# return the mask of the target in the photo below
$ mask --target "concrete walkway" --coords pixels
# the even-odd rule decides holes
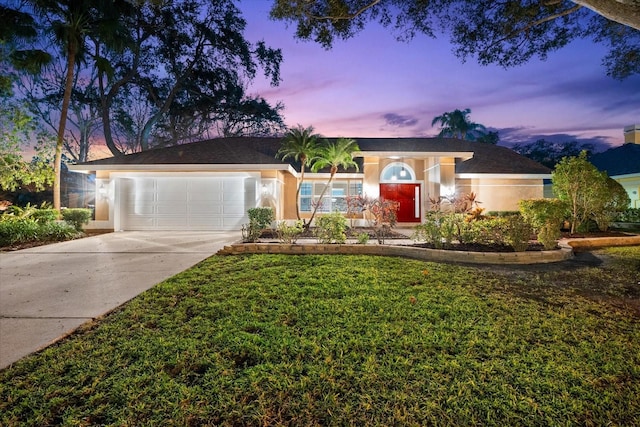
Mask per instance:
[[[0,370],[23,357],[48,345],[85,323],[110,311],[158,283],[190,267],[215,253],[226,245],[241,240],[240,232],[117,232],[12,252],[0,252]]]

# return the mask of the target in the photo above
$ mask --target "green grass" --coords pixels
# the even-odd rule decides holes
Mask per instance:
[[[151,289],[110,315],[65,340],[0,372],[0,425],[182,425],[445,425],[454,426],[485,425],[635,425],[640,418],[640,321],[634,309],[620,304],[620,299],[635,299],[640,279],[640,247],[601,251],[608,261],[603,266],[578,268],[566,273],[560,269],[522,271],[512,274],[488,269],[429,263],[397,258],[350,256],[295,256],[261,255],[211,258]]]

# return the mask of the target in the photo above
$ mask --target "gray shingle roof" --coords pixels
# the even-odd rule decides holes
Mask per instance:
[[[640,144],[627,143],[623,145],[594,155],[589,159],[592,164],[596,166],[599,170],[607,172],[609,176],[615,176],[640,173]]]
[[[80,165],[87,169],[94,165],[99,166],[153,165],[208,164],[240,165],[289,164],[274,157],[281,145],[281,138],[245,137],[237,138],[221,138],[164,148],[155,149],[137,153],[87,162]],[[456,173],[534,174],[547,174],[551,172],[548,168],[505,147],[453,139],[431,138],[355,138],[362,152],[395,152],[418,153],[430,152],[447,153],[473,153],[473,158],[459,162],[456,167]],[[299,165],[292,163],[295,169],[299,170]]]

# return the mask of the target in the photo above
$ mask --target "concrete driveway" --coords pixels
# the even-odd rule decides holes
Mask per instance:
[[[241,239],[240,232],[117,232],[12,252],[0,252],[0,370],[23,357],[48,345],[76,329],[82,324],[108,312],[162,281],[190,267],[215,253],[224,246]]]

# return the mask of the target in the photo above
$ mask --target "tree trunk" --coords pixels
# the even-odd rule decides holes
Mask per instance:
[[[578,4],[590,9],[608,19],[630,27],[640,31],[640,3],[636,0],[573,0],[574,3]]]
[[[65,83],[65,87],[59,124],[57,136],[54,163],[54,173],[53,198],[53,208],[59,211],[61,207],[61,171],[62,151],[67,118],[73,84],[73,79],[76,53],[77,49],[71,44],[68,49],[67,74]]]
[[[319,198],[319,203],[315,206],[312,214],[309,220],[308,224],[305,225],[305,228],[308,230],[316,214],[318,208],[322,202],[322,200],[334,177],[337,171],[337,168],[333,167],[331,169],[331,173],[329,181],[327,183],[323,189],[323,190]],[[312,195],[312,201],[313,199],[313,193]]]

